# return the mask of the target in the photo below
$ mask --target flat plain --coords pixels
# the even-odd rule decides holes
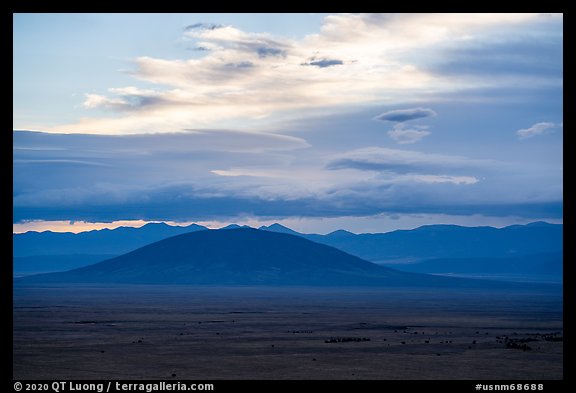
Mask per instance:
[[[469,379],[550,380],[563,378],[563,328],[562,295],[560,291],[385,288],[307,288],[69,285],[26,286],[14,284],[13,379],[179,379],[202,380],[235,379],[295,379],[440,380]]]

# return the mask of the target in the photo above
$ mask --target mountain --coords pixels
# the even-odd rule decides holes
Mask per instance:
[[[194,224],[184,227],[168,225],[164,223],[149,223],[139,228],[121,227],[112,230],[106,229],[78,233],[32,232],[13,235],[13,272],[14,276],[67,270],[92,264],[133,250],[156,241],[184,233],[208,229],[202,226]]]
[[[339,238],[348,237],[352,237],[357,235],[353,233],[345,230],[336,230],[326,235],[327,237],[332,238],[341,237]]]
[[[393,232],[357,234],[342,230],[335,231],[327,235],[299,233],[279,224],[259,227],[260,230],[297,235],[313,241],[335,247],[349,253],[371,261],[383,261],[399,258],[414,258],[418,259],[447,258],[506,257],[563,251],[563,225],[537,222],[526,225],[515,225],[503,228],[483,227],[465,227],[453,225],[429,225],[410,230],[398,230]],[[80,233],[29,232],[13,235],[14,256],[19,257],[42,255],[86,254],[122,254],[153,242],[184,233],[208,229],[195,224],[185,227],[172,226],[161,223],[155,223],[138,228],[122,227],[112,230],[106,229]],[[225,229],[247,228],[232,224]]]
[[[23,257],[43,255],[61,255],[84,254],[96,255],[101,254],[110,254],[117,255],[125,253],[153,242],[184,233],[208,229],[205,227],[194,224],[185,227],[168,225],[164,223],[149,223],[139,228],[127,227],[120,227],[112,230],[106,229],[77,233],[57,233],[48,231],[42,232],[29,232],[13,235],[13,256],[18,257]]]
[[[244,225],[245,226],[241,226],[236,224],[229,224],[228,226],[220,228],[220,229],[224,230],[235,229],[245,228],[249,228],[251,227]],[[203,228],[206,229],[208,228]]]
[[[279,224],[259,227],[263,231],[296,235],[315,242],[331,246],[366,260],[383,264],[403,262],[418,263],[432,259],[454,259],[471,266],[477,266],[503,263],[502,259],[519,257],[540,258],[540,263],[548,263],[540,257],[546,254],[561,253],[563,249],[563,225],[538,222],[526,225],[516,225],[503,228],[483,227],[464,227],[453,225],[429,225],[410,230],[400,230],[386,233],[356,234],[341,229],[326,235],[299,233]],[[164,224],[148,224],[140,228],[122,228],[76,233],[31,232],[13,235],[14,251],[14,274],[61,271],[83,266],[134,250],[146,245],[175,235],[208,229],[194,224],[187,227],[177,227]],[[427,269],[433,265],[411,266],[398,264],[399,268],[421,272],[434,273]],[[243,228],[237,225],[229,225],[228,229]],[[531,267],[519,263],[520,267],[525,266],[529,275]],[[509,262],[502,265],[512,267]]]
[[[278,233],[282,233],[295,235],[305,237],[307,236],[284,226],[280,224],[276,223],[275,223],[269,226],[262,226],[257,229],[262,230],[269,231]]]
[[[408,272],[457,275],[515,281],[552,282],[561,282],[563,271],[563,226],[538,221],[527,225],[515,225],[499,229],[490,227],[464,227],[453,225],[429,225],[410,230],[401,230],[387,233],[365,234],[358,235],[344,230],[337,230],[327,235],[307,234],[297,234],[313,241],[332,246],[367,260]],[[280,231],[291,230],[276,224],[264,229]]]
[[[398,285],[421,286],[477,285],[477,280],[463,280],[402,272],[374,264],[331,247],[313,242],[298,236],[261,230],[243,228],[224,230],[205,230],[179,235],[154,243],[117,257],[88,266],[66,272],[29,276],[19,280],[25,283],[102,283],[228,285],[267,285],[390,286]]]
[[[349,253],[374,262],[382,262],[398,259],[420,260],[434,258],[500,258],[545,253],[563,252],[563,225],[538,222],[526,225],[516,225],[502,228],[484,227],[465,227],[453,225],[432,225],[424,226],[411,230],[401,230],[385,233],[350,235],[343,236],[339,231],[326,235],[303,235],[308,239],[338,248]]]

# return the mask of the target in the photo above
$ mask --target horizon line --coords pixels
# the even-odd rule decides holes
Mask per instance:
[[[54,228],[42,230],[14,230],[14,225],[24,225],[29,223],[13,223],[13,235],[17,235],[29,233],[44,233],[79,234],[91,232],[97,232],[107,230],[111,231],[123,228],[128,228],[139,229],[149,225],[162,224],[172,227],[177,227],[186,228],[194,225],[203,227],[209,230],[216,230],[225,229],[231,226],[236,226],[255,229],[260,229],[269,227],[274,225],[278,225],[295,232],[303,234],[309,234],[328,235],[339,231],[343,231],[351,233],[355,235],[381,233],[388,233],[400,230],[413,230],[428,226],[452,226],[472,228],[489,227],[499,229],[514,226],[524,226],[538,223],[542,223],[550,225],[563,225],[563,220],[558,220],[561,222],[551,222],[552,220],[536,220],[521,224],[497,225],[467,225],[440,223],[417,225],[410,228],[400,228],[376,232],[359,232],[343,228],[341,228],[324,233],[308,232],[302,232],[275,221],[267,225],[254,225],[242,224],[242,220],[235,222],[219,222],[217,226],[212,222],[199,221],[181,222],[177,222],[169,220],[152,220],[148,221],[140,220],[121,220],[108,223],[94,223],[79,221],[83,224],[77,225],[78,221],[35,221],[31,223],[59,223]],[[83,230],[75,231],[69,230],[75,226],[78,228],[92,228]],[[58,230],[60,226],[66,225],[66,230]]]

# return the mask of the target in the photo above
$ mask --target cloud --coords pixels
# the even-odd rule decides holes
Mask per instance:
[[[249,133],[221,130],[203,130],[166,134],[118,135],[55,134],[14,131],[13,208],[15,222],[34,219],[57,220],[111,221],[124,219],[169,220],[230,219],[241,216],[264,217],[337,217],[372,215],[381,213],[510,214],[526,215],[547,213],[561,214],[561,173],[552,173],[538,165],[513,168],[500,162],[406,150],[372,147],[331,154],[326,158],[302,139],[281,135]],[[527,172],[531,174],[529,183],[521,179]]]
[[[235,54],[255,54],[261,58],[272,57],[284,54],[287,49],[292,45],[290,41],[285,39],[272,37],[271,35],[264,33],[255,33],[245,32],[232,26],[212,25],[207,26],[202,25],[192,29],[186,29],[184,35],[186,39],[200,43],[201,46],[205,46],[221,52],[220,55]]]
[[[226,67],[239,68],[249,68],[254,67],[254,63],[253,63],[249,61],[241,61],[243,62],[232,63],[228,63],[225,65]]]
[[[427,153],[411,150],[392,149],[380,147],[368,147],[334,155],[328,160],[325,168],[359,178],[356,182],[351,181],[343,192],[358,201],[369,202],[399,211],[403,208],[412,208],[421,212],[429,208],[433,210],[442,206],[447,214],[460,214],[474,206],[486,213],[489,205],[493,207],[493,214],[504,214],[505,206],[517,212],[526,207],[526,215],[532,209],[540,209],[544,206],[562,206],[562,170],[557,168],[543,167],[538,163],[531,164],[527,163],[517,164],[493,160],[468,158],[463,156]],[[373,177],[369,182],[360,178],[362,173],[371,173]],[[528,172],[530,181],[526,182]]]
[[[131,153],[141,156],[163,152],[172,154],[179,153],[208,152],[246,152],[261,153],[269,151],[286,151],[309,147],[308,143],[301,138],[277,134],[234,131],[226,130],[185,130],[187,131],[166,134],[120,135],[57,134],[27,131],[14,131],[14,137],[13,148],[15,152],[15,159],[29,157],[42,158],[51,158],[72,155],[82,157],[99,157],[101,153],[106,157]]]
[[[89,219],[109,219],[113,217],[134,215],[140,217],[168,214],[174,217],[178,215],[201,214],[202,207],[213,206],[208,212],[214,215],[221,201],[238,201],[238,209],[258,203],[251,193],[252,183],[239,182],[233,183],[210,171],[237,162],[258,167],[284,164],[286,151],[308,147],[303,139],[283,135],[250,133],[224,130],[204,130],[168,134],[124,135],[120,136],[71,134],[56,134],[22,131],[14,131],[14,215],[20,219],[44,216],[48,218],[68,214]],[[230,207],[220,206],[222,212],[234,210],[232,202]]]
[[[224,27],[223,25],[210,23],[197,23],[186,26],[183,30],[187,31],[199,29],[213,30],[218,29]]]
[[[419,142],[425,137],[431,135],[431,131],[428,131],[428,126],[414,125],[409,127],[403,124],[403,123],[435,116],[438,114],[433,110],[428,108],[417,107],[417,108],[400,109],[387,111],[373,118],[376,120],[395,122],[393,129],[388,131],[387,133],[389,137],[399,144],[411,144]]]
[[[414,175],[414,179],[426,183],[442,183],[465,184],[473,184],[478,183],[479,179],[473,176],[460,176],[438,175]]]
[[[86,99],[82,104],[84,108],[91,109],[97,108],[112,111],[132,111],[162,106],[166,105],[177,104],[177,101],[164,98],[162,93],[148,89],[140,89],[132,87],[124,88],[112,88],[107,90],[116,97],[108,97],[96,94],[85,94]]]
[[[400,124],[395,126],[393,130],[388,131],[387,134],[395,141],[399,144],[412,144],[421,141],[425,136],[431,135],[431,131],[425,131],[426,127],[411,128],[405,128]]]
[[[345,43],[363,41],[368,38],[378,37],[382,40],[379,45],[387,50],[410,47],[421,47],[443,41],[462,39],[462,34],[474,35],[489,27],[504,25],[512,26],[535,20],[540,20],[544,17],[538,14],[520,13],[498,13],[494,14],[484,13],[455,13],[443,14],[421,13],[376,13],[374,14],[342,14],[330,15],[326,17],[320,33],[317,38],[332,42]],[[562,17],[556,14],[547,17],[548,19]],[[460,36],[453,36],[453,34],[460,34]]]
[[[260,47],[256,49],[257,53],[260,58],[263,58],[271,56],[273,57],[276,56],[286,56],[286,52],[285,50],[271,47]]]
[[[475,160],[459,156],[424,153],[416,151],[394,149],[379,147],[369,147],[351,151],[337,155],[330,160],[327,165],[327,169],[337,170],[340,169],[352,169],[374,171],[384,171],[405,174],[415,173],[426,174],[443,174],[447,171],[458,173],[475,168],[488,168],[496,164],[488,160]]]
[[[418,107],[418,108],[403,109],[397,110],[393,110],[385,112],[375,117],[376,120],[388,121],[393,122],[404,122],[418,119],[423,118],[436,116],[436,112],[431,109]]]
[[[527,25],[504,25],[494,26],[491,35],[471,35],[466,38],[466,45],[459,45],[458,41],[448,44],[441,48],[431,49],[442,54],[425,68],[439,75],[450,76],[455,79],[474,75],[479,76],[484,75],[488,79],[500,81],[520,78],[525,79],[529,77],[533,78],[534,83],[543,83],[547,80],[558,85],[562,82],[563,72],[563,28],[562,23],[558,23],[555,17],[542,17]]]
[[[492,36],[496,27],[516,27],[531,34],[513,38],[510,48],[519,40],[528,41],[536,34],[541,42],[548,31],[530,29],[542,26],[543,15],[518,14],[344,14],[327,16],[318,33],[297,39],[256,32],[247,32],[232,26],[203,23],[191,24],[184,29],[182,38],[201,50],[192,58],[170,59],[142,56],[134,59],[134,68],[128,74],[140,81],[157,85],[153,91],[125,92],[128,88],[138,90],[135,86],[109,89],[109,94],[101,95],[90,93],[84,103],[84,108],[116,111],[111,117],[84,117],[76,122],[41,129],[53,132],[128,133],[171,132],[189,128],[249,128],[277,118],[288,119],[300,118],[304,109],[308,112],[339,112],[345,107],[380,104],[418,102],[423,94],[437,98],[455,91],[494,88],[504,91],[512,86],[528,85],[534,82],[531,73],[491,82],[481,70],[458,75],[457,80],[449,73],[444,74],[433,66],[441,64],[443,48],[465,51],[482,41],[507,43],[505,35]],[[433,111],[425,108],[414,108],[379,115],[380,120],[402,122],[434,115]],[[562,15],[546,16],[547,23],[562,26]]]
[[[312,59],[307,62],[301,64],[301,65],[306,66],[315,66],[321,68],[325,68],[337,65],[342,65],[345,63],[341,60],[335,59],[322,59],[318,60],[314,59]]]
[[[551,129],[556,127],[555,123],[549,122],[541,122],[535,124],[528,128],[516,131],[516,133],[520,139],[525,139],[540,135],[543,135],[552,132]]]

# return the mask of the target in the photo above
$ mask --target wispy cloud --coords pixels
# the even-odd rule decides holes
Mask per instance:
[[[131,153],[141,156],[145,156],[154,152],[184,153],[203,152],[242,152],[263,153],[269,151],[287,151],[309,147],[308,143],[302,138],[291,136],[268,133],[264,134],[260,133],[212,129],[214,130],[186,130],[181,132],[165,134],[124,135],[119,136],[80,134],[52,134],[40,132],[20,131],[15,131],[13,149],[23,156],[50,158],[77,154],[82,157],[108,157]]]
[[[479,182],[479,179],[473,176],[461,176],[439,175],[413,175],[414,179],[426,183],[442,183],[465,184],[474,184]]]
[[[407,174],[409,173],[428,174],[446,174],[446,172],[459,173],[476,168],[487,168],[495,165],[495,163],[489,160],[475,160],[460,156],[447,155],[424,153],[418,151],[408,150],[393,149],[381,147],[368,147],[347,152],[336,156],[328,162],[327,168],[335,170],[349,168],[361,170],[376,171],[382,171]]]
[[[397,122],[404,122],[417,119],[436,116],[436,112],[431,109],[427,108],[415,108],[394,110],[388,111],[381,114],[375,117],[375,119],[384,121]]]
[[[107,90],[115,96],[109,97],[96,94],[87,94],[83,106],[88,109],[92,109],[97,108],[112,111],[135,111],[145,109],[151,107],[157,107],[165,105],[171,105],[178,104],[178,101],[170,100],[164,98],[162,93],[149,89],[140,89],[133,87],[128,87],[124,88],[112,88]]]
[[[405,128],[396,126],[393,130],[388,131],[387,134],[395,141],[399,144],[412,144],[421,141],[425,137],[431,134],[431,132],[421,128],[416,129],[414,128]]]
[[[263,46],[256,49],[257,55],[261,58],[272,56],[283,56],[287,55],[285,50],[273,47],[267,47]]]
[[[338,65],[342,65],[345,63],[341,60],[335,59],[317,59],[313,58],[306,62],[301,64],[301,65],[308,66],[315,66],[320,68],[324,68],[333,66]]]
[[[535,136],[542,135],[552,132],[552,129],[556,127],[555,123],[549,122],[541,122],[535,124],[528,128],[516,131],[517,136],[521,139],[531,138]]]
[[[197,23],[186,26],[183,30],[188,31],[199,29],[213,30],[224,27],[223,25],[211,23]]]

